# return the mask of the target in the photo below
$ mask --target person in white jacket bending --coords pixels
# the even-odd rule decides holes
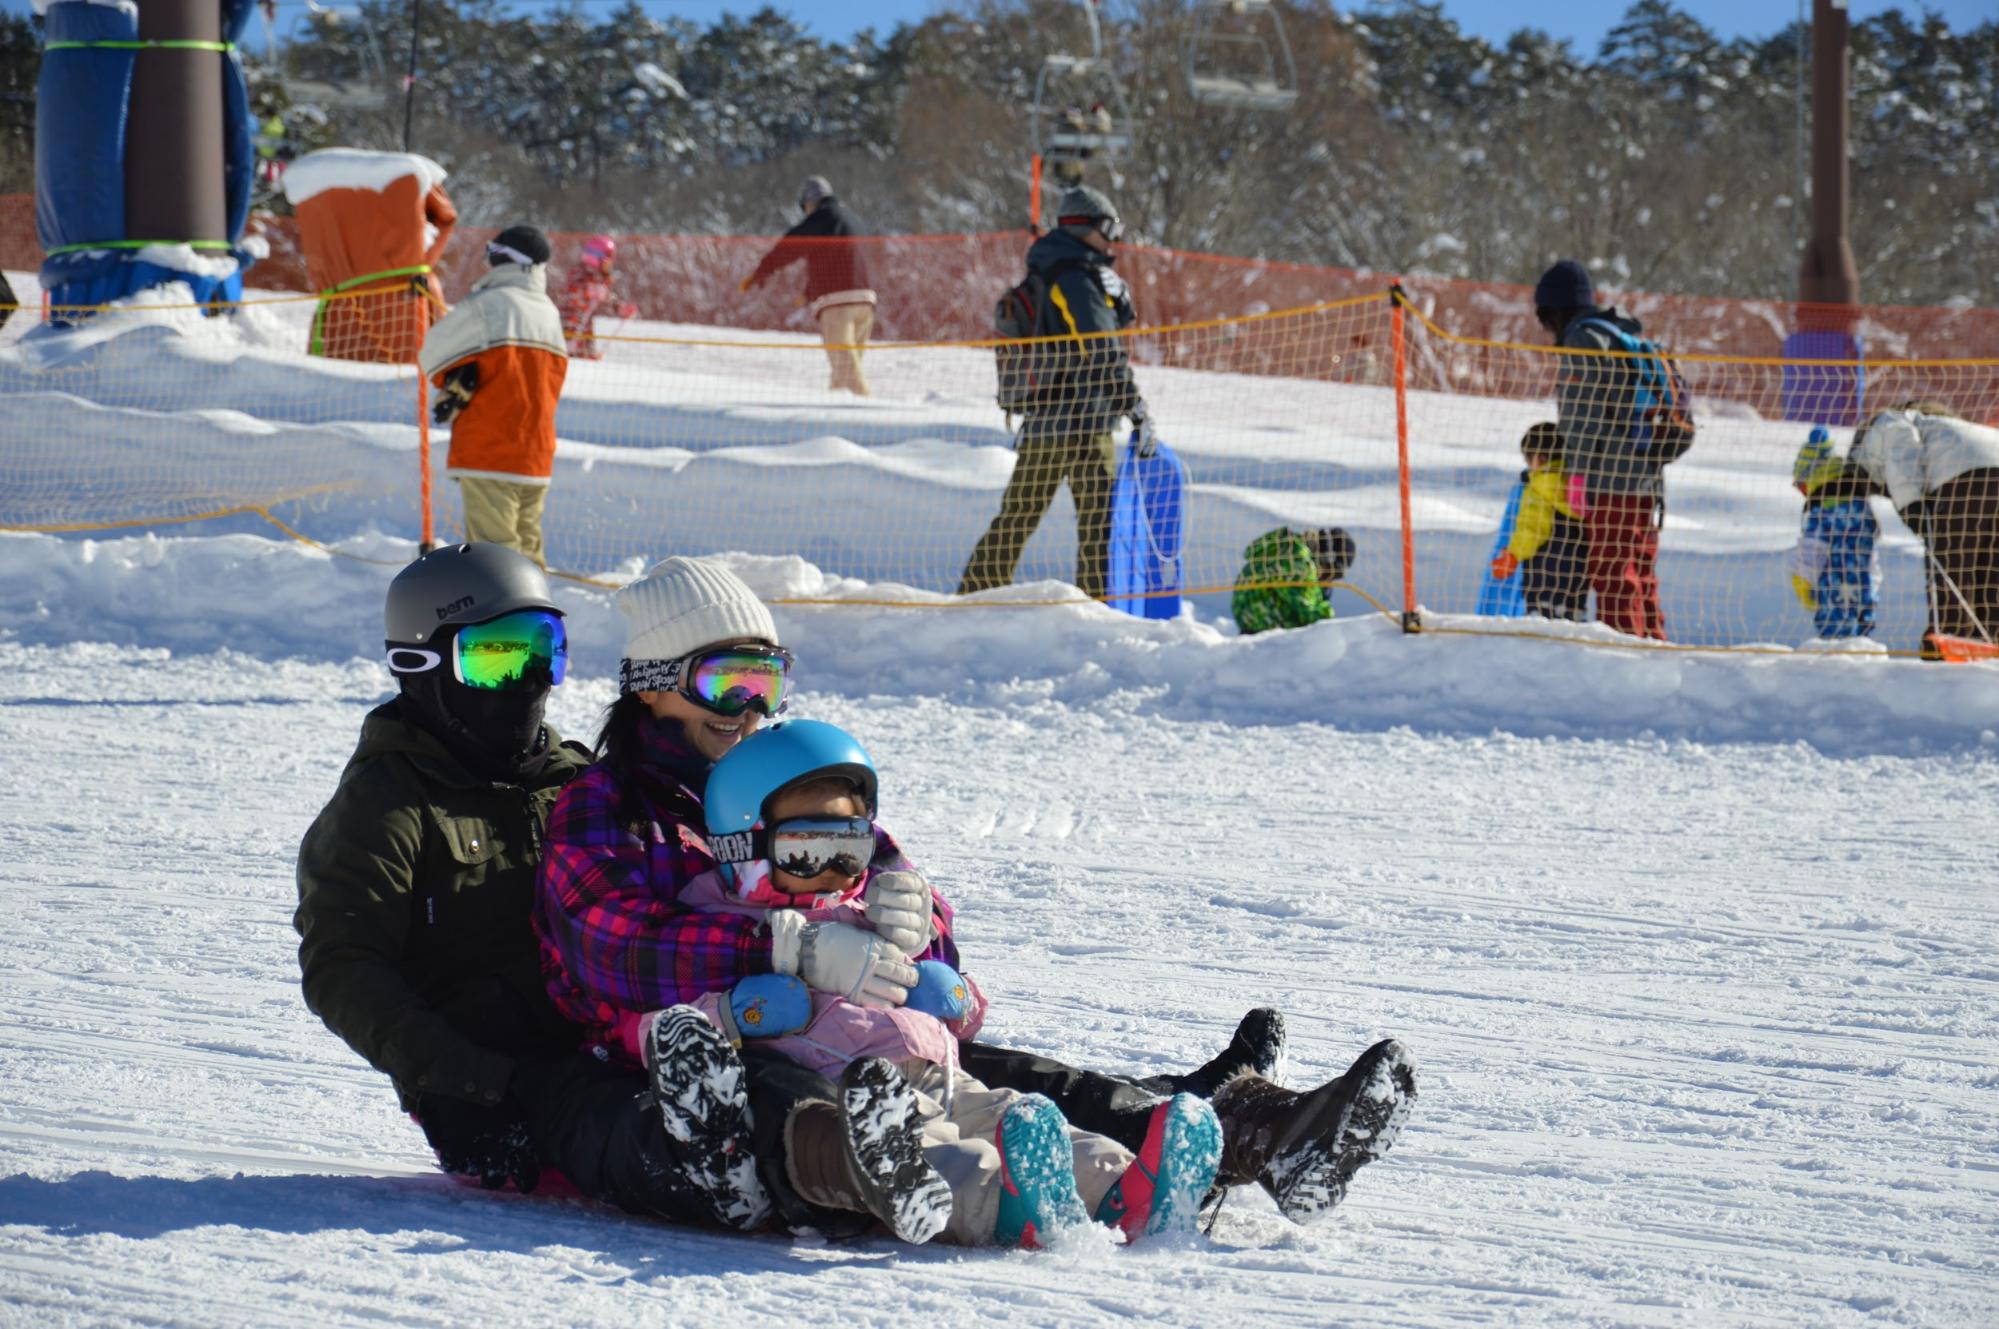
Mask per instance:
[[[1857,433],[1847,461],[1867,474],[1873,492],[1886,493],[1902,518],[1925,543],[1930,613],[1923,640],[1924,658],[1940,658],[1939,636],[1990,644],[1999,641],[1999,428],[1976,425],[1935,403],[1913,402],[1875,414]]]

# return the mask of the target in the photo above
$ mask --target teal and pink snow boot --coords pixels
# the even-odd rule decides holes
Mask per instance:
[[[1155,1107],[1139,1154],[1103,1198],[1096,1212],[1096,1221],[1123,1230],[1128,1241],[1164,1233],[1190,1233],[1196,1230],[1202,1202],[1213,1184],[1221,1156],[1222,1130],[1213,1108],[1203,1100],[1185,1092]]]
[[[1038,1249],[1063,1233],[1087,1225],[1089,1216],[1076,1190],[1072,1149],[1066,1119],[1051,1100],[1036,1093],[1022,1096],[1006,1109],[994,1138],[1001,1157],[1001,1198],[993,1235],[995,1245]]]

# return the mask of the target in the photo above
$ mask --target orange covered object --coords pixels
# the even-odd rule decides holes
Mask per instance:
[[[322,297],[314,321],[309,352],[331,358],[377,362],[414,363],[425,333],[444,309],[434,268],[450,239],[458,214],[441,185],[446,173],[437,163],[416,154],[330,149],[301,156],[284,172],[284,189],[296,212],[308,279]]]

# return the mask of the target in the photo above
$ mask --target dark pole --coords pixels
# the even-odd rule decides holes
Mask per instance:
[[[421,7],[421,0],[412,0],[412,28],[410,42],[408,69],[405,84],[405,121],[403,131],[403,148],[405,152],[412,151],[412,126],[414,89],[416,84]]]
[[[1813,25],[1812,170],[1811,231],[1800,270],[1799,291],[1800,303],[1848,307],[1847,311],[1821,311],[1818,321],[1842,328],[1851,324],[1850,308],[1859,302],[1857,270],[1849,239],[1848,70],[1848,19],[1846,0],[1814,0]]]
[[[200,44],[148,46],[137,52],[130,91],[125,177],[127,235],[132,239],[172,243],[227,241],[223,92],[221,38],[220,6],[213,0],[149,0],[138,8],[140,42]]]

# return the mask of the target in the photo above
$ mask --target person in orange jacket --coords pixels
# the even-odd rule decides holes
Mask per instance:
[[[432,419],[452,427],[447,473],[460,484],[467,540],[504,544],[545,566],[541,524],[556,446],[556,411],[568,364],[561,318],[546,289],[546,265],[552,250],[545,234],[533,226],[517,225],[499,233],[487,246],[490,269],[459,304],[427,331],[419,356],[421,368],[438,390]]]

